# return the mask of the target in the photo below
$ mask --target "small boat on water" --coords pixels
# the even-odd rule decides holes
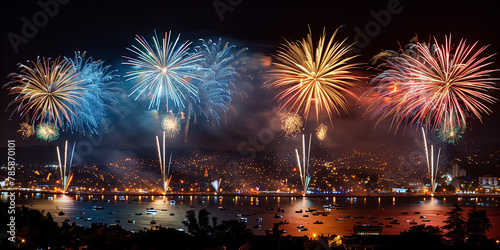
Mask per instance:
[[[304,213],[303,217],[309,217],[309,215],[305,214]]]
[[[422,220],[422,222],[430,222],[430,220],[428,219],[424,219],[426,220]]]
[[[274,217],[274,218],[278,218],[282,219],[282,216],[278,214],[277,213]]]
[[[62,221],[68,223],[71,221],[69,219],[65,219],[65,220]]]
[[[408,212],[402,212],[402,214],[408,214]]]
[[[273,210],[273,207],[268,207],[270,208],[266,208],[266,210]]]
[[[295,213],[302,213],[303,212],[302,208],[301,210],[295,211]]]
[[[118,220],[115,220],[115,222],[120,223],[122,221]]]
[[[221,206],[217,208],[222,211],[226,211],[226,207],[224,207]]]
[[[240,222],[244,222],[247,223],[247,218],[243,217],[241,217],[240,220]]]
[[[258,222],[262,222],[262,218],[257,218],[256,221]]]
[[[148,208],[147,210],[147,214],[154,214],[158,212],[157,210],[152,208]]]
[[[62,216],[66,214],[62,211],[61,211],[57,214],[60,216]]]
[[[237,214],[234,216],[238,217],[241,217],[241,214]]]
[[[312,224],[322,224],[324,223],[320,221],[316,221]]]
[[[277,212],[284,212],[284,209],[283,208],[279,208],[278,207]]]
[[[260,226],[262,225],[256,225],[252,228],[259,229],[263,228]]]
[[[175,200],[171,200],[170,203],[171,205],[175,205],[176,204]]]
[[[420,214],[420,212],[414,212],[414,214]]]
[[[420,216],[420,219],[426,219],[426,216]]]
[[[142,216],[144,214],[141,212],[136,213],[134,214],[137,215]]]
[[[84,220],[86,221],[92,221],[92,219],[93,218],[89,217]]]
[[[130,219],[126,222],[131,223],[135,223],[135,221],[131,219]]]
[[[344,221],[344,219],[338,218],[334,220],[338,221]]]
[[[93,206],[93,208],[91,209],[96,210],[103,210],[103,207],[101,206]]]
[[[385,225],[385,227],[394,227],[391,225]]]
[[[139,201],[139,197],[134,197],[133,196],[132,201]]]
[[[172,216],[176,215],[173,213],[168,214],[171,216]]]

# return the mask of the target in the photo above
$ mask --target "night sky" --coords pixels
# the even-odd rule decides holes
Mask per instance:
[[[26,43],[17,45],[17,51],[8,39],[8,34],[22,35],[23,18],[31,19],[44,9],[35,1],[10,1],[2,1],[2,45],[0,74],[5,84],[9,81],[8,74],[17,71],[17,63],[35,59],[39,56],[55,58],[59,56],[73,57],[75,51],[87,51],[87,56],[104,60],[120,73],[122,82],[120,86],[128,94],[133,83],[122,77],[129,69],[120,63],[126,62],[121,56],[132,55],[125,49],[136,43],[134,39],[136,34],[150,39],[155,30],[160,34],[171,30],[174,35],[181,33],[181,40],[191,40],[195,46],[200,38],[227,41],[239,48],[248,47],[249,64],[260,66],[260,71],[269,70],[260,64],[273,54],[284,38],[295,41],[305,36],[310,26],[316,40],[324,28],[329,36],[339,27],[338,39],[347,38],[348,43],[359,42],[355,46],[361,55],[353,61],[366,64],[356,74],[367,76],[376,72],[367,70],[369,59],[381,50],[388,49],[396,50],[417,34],[420,41],[428,41],[430,36],[435,36],[440,42],[450,33],[456,45],[463,36],[470,44],[478,40],[480,46],[491,44],[483,55],[499,53],[500,45],[499,21],[497,1],[438,1],[428,2],[412,0],[388,1],[280,1],[221,0],[213,1],[116,1],[110,4],[99,1],[59,1],[58,8]],[[262,88],[263,74],[257,70],[251,83],[254,88],[248,99],[234,101],[238,114],[228,113],[226,121],[215,127],[202,120],[195,124],[191,124],[188,143],[183,142],[183,131],[174,139],[169,140],[169,147],[182,148],[207,148],[237,150],[239,145],[260,133],[269,132],[270,124],[278,118],[277,104],[272,101],[273,92]],[[322,145],[326,149],[342,148],[367,149],[377,148],[383,145],[412,145],[420,133],[414,127],[408,127],[405,134],[388,132],[388,124],[383,122],[374,130],[375,120],[364,114],[365,107],[351,99],[349,113],[334,118],[334,128],[329,127],[328,137]],[[154,136],[162,132],[154,111],[147,111],[147,104],[129,98],[124,105],[128,111],[124,118],[110,117],[113,130],[109,133],[104,133],[97,146],[112,148],[154,147]],[[1,142],[15,138],[19,146],[42,145],[61,145],[65,139],[81,141],[87,139],[75,134],[62,133],[59,140],[51,143],[41,142],[33,137],[23,141],[16,132],[21,121],[16,113],[9,119],[13,107],[6,108],[13,97],[4,87],[1,91]],[[484,118],[483,124],[474,119],[460,143],[500,143],[500,133],[497,125],[500,120],[500,104],[489,105],[494,113]],[[278,132],[273,132],[269,143],[265,143],[265,150],[296,148],[298,140],[287,140]],[[360,38],[356,30],[363,30],[378,20],[371,13],[387,13],[394,12],[386,23],[376,24],[379,29],[372,30],[372,37]],[[317,122],[310,119],[305,130],[313,132]],[[500,61],[496,55],[490,68],[500,68]],[[221,7],[225,4],[229,10],[219,14],[214,5]],[[365,79],[359,82],[360,89],[367,86]],[[492,93],[496,98],[500,97],[499,91]],[[500,79],[500,71],[493,74]]]

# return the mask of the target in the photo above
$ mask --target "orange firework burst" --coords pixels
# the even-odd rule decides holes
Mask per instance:
[[[334,40],[338,30],[336,30],[327,43],[325,30],[316,45],[313,42],[311,33],[308,34],[306,38],[296,42],[292,42],[286,41],[279,49],[275,59],[278,61],[271,63],[276,67],[268,72],[270,80],[266,84],[267,87],[277,89],[278,92],[276,98],[283,108],[287,108],[289,113],[301,113],[306,121],[308,117],[312,105],[315,109],[317,121],[321,112],[326,111],[332,123],[332,114],[334,111],[339,114],[341,109],[347,112],[347,100],[344,93],[354,96],[356,95],[348,89],[356,85],[351,81],[358,78],[350,72],[358,65],[349,63],[354,56],[345,56],[350,50],[352,45],[346,45],[344,40],[340,42]]]

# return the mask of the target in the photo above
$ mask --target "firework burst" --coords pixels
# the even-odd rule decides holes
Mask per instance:
[[[456,47],[452,46],[451,38],[445,37],[445,43],[441,45],[434,38],[435,44],[431,46],[423,43],[416,43],[415,47],[416,53],[405,53],[388,59],[389,69],[383,72],[373,79],[372,83],[378,84],[371,90],[375,92],[375,99],[369,109],[375,116],[380,115],[380,119],[390,118],[396,129],[403,124],[418,124],[434,130],[441,127],[443,134],[447,131],[464,130],[468,117],[476,117],[481,121],[483,113],[490,114],[491,110],[486,106],[498,100],[490,95],[489,91],[496,89],[493,82],[495,78],[490,78],[490,73],[497,71],[485,69],[492,62],[487,62],[492,55],[483,57],[478,56],[484,51],[486,47],[482,47],[476,50],[477,43],[468,46],[463,38]]]
[[[197,63],[202,60],[201,55],[197,53],[193,54],[188,53],[190,42],[186,42],[178,46],[180,35],[171,43],[171,33],[166,34],[161,43],[155,31],[152,47],[144,37],[136,36],[136,41],[140,44],[140,48],[133,45],[132,49],[126,48],[136,56],[135,58],[123,56],[128,61],[123,64],[132,66],[135,69],[127,73],[128,80],[137,80],[138,82],[132,89],[131,95],[136,95],[136,100],[139,96],[146,95],[151,98],[149,106],[150,110],[153,107],[158,110],[164,105],[168,111],[171,103],[174,107],[184,108],[186,99],[190,96],[197,98],[196,87],[189,82],[194,79],[200,80]]]
[[[59,137],[59,128],[53,125],[45,123],[44,123],[37,125],[36,130],[36,132],[37,138],[43,141],[48,142],[54,141],[58,139]]]
[[[321,123],[316,130],[316,135],[319,141],[322,142],[324,141],[327,135],[328,129],[328,128],[325,124]]]
[[[173,115],[175,114],[172,113],[170,113],[164,117],[162,121],[162,127],[166,133],[166,136],[171,137],[171,138],[178,134],[180,130],[180,123],[178,118]]]
[[[35,134],[34,127],[29,124],[25,122],[21,123],[20,124],[20,129],[16,132],[20,133],[23,139],[26,139],[30,137]]]
[[[283,132],[284,132],[286,137],[291,138],[289,137],[294,137],[299,133],[301,132],[303,126],[303,122],[301,116],[295,113],[289,113],[282,118],[281,128]]]
[[[31,125],[36,121],[40,123],[47,123],[54,124],[60,127],[69,126],[72,122],[71,118],[77,115],[74,109],[83,99],[83,89],[80,85],[82,82],[79,78],[73,66],[68,62],[57,59],[51,63],[47,60],[43,58],[39,58],[36,63],[32,63],[34,67],[20,64],[21,74],[13,74],[12,81],[7,84],[10,88],[10,94],[17,94],[17,96],[9,105],[17,105],[15,110],[23,117],[30,113],[31,117]]]
[[[315,47],[310,33],[306,38],[296,42],[287,42],[281,46],[275,58],[277,61],[272,64],[276,67],[268,72],[270,79],[266,84],[267,87],[277,89],[278,92],[275,98],[280,104],[282,108],[286,108],[290,113],[301,113],[306,121],[312,106],[315,110],[317,122],[321,112],[326,111],[332,124],[332,114],[334,111],[339,114],[341,109],[347,112],[347,100],[344,94],[355,96],[349,89],[355,86],[352,80],[359,78],[350,72],[358,65],[349,63],[354,56],[346,56],[352,45],[346,45],[344,40],[340,42],[334,41],[337,31],[337,29],[328,42],[324,31]]]
[[[460,127],[456,126],[455,125],[454,130],[443,131],[443,130],[441,127],[438,131],[438,137],[441,141],[452,144],[456,144],[461,139],[463,135],[465,130],[462,128],[458,128]]]

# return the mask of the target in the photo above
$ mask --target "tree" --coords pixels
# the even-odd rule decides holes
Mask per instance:
[[[464,210],[456,204],[454,209],[446,214],[449,215],[446,221],[443,221],[447,224],[442,228],[448,230],[446,237],[450,240],[451,244],[456,246],[464,243],[467,236],[467,224],[466,220],[462,217],[462,213]]]
[[[444,238],[443,231],[437,226],[426,226],[424,223],[419,225],[413,226],[406,230],[400,233],[403,241],[411,244],[410,248],[417,249],[433,248],[438,247],[443,245]]]
[[[468,236],[468,240],[467,238],[468,243],[476,245],[479,244],[484,243],[487,239],[486,233],[492,228],[492,224],[486,214],[486,210],[478,210],[474,206],[468,213],[468,219],[466,225]]]

